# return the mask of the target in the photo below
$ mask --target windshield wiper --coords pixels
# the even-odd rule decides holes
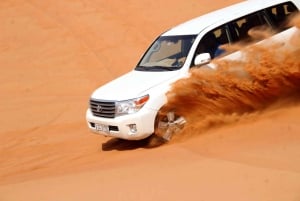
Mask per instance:
[[[180,67],[173,67],[157,66],[150,66],[152,67],[146,66],[148,67],[144,66],[138,66],[134,69],[136,70],[143,71],[172,71],[180,69]]]

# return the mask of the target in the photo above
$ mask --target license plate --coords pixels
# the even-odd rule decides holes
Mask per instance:
[[[96,131],[101,132],[109,133],[109,127],[107,125],[99,124],[95,124],[95,127]]]

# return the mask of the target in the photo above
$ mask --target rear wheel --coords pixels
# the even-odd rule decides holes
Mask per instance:
[[[172,111],[170,111],[165,114],[158,114],[155,125],[155,134],[161,137],[166,141],[170,141],[170,140],[174,134],[178,133],[181,129],[182,130],[186,122],[185,118],[176,114]]]

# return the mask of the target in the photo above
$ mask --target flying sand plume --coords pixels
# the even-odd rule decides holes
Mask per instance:
[[[299,29],[293,36],[283,47],[281,43],[274,42],[264,45],[256,45],[242,50],[242,53],[245,58],[243,61],[217,60],[213,62],[218,66],[217,70],[211,70],[204,68],[193,68],[189,78],[178,80],[172,87],[171,91],[167,93],[168,102],[164,109],[166,111],[174,110],[178,114],[186,117],[187,123],[180,135],[190,135],[192,131],[197,130],[198,133],[206,129],[214,126],[236,121],[246,114],[252,114],[257,111],[261,111],[280,99],[299,95],[300,89],[300,30]],[[300,16],[298,15],[292,19],[291,24],[296,27],[300,28]]]

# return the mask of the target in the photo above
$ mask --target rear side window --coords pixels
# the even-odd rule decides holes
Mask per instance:
[[[264,17],[262,13],[258,12],[257,13],[251,14],[247,16],[241,18],[232,22],[231,23],[232,30],[231,33],[233,37],[233,41],[235,42],[240,41],[247,41],[251,39],[249,34],[249,30],[255,28],[255,29],[269,27],[269,24],[265,17]]]
[[[289,2],[285,2],[287,3],[280,4],[266,9],[268,15],[272,21],[273,24],[276,30],[277,29],[280,31],[285,29],[288,28],[287,20],[291,15],[292,14],[297,12],[298,10],[296,6],[293,3]]]

